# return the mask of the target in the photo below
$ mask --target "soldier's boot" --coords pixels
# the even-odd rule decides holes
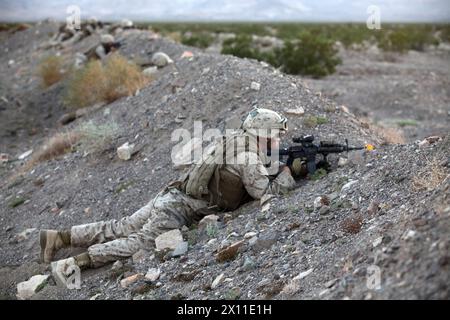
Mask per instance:
[[[59,260],[51,263],[51,269],[53,277],[56,282],[59,286],[66,287],[70,289],[79,289],[81,280],[80,271],[87,268],[92,267],[91,259],[88,253],[83,253],[76,256],[65,259]]]
[[[53,259],[56,252],[61,249],[66,247],[70,247],[71,243],[71,237],[70,230],[66,231],[48,230],[41,230],[40,233],[41,261],[45,263],[50,263]]]

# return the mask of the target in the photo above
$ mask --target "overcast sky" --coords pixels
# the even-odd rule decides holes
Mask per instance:
[[[158,0],[46,0],[0,0],[0,21],[29,21],[50,18],[65,20],[67,15],[66,10],[69,5],[76,5],[80,8],[82,17],[87,18],[94,16],[99,19],[110,20],[119,20],[125,18],[144,21],[289,21],[354,21],[365,22],[368,17],[367,9],[369,5],[377,5],[380,9],[381,21],[418,22],[450,22],[450,0],[303,0]]]

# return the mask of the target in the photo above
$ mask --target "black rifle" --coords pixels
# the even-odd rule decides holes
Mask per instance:
[[[295,159],[301,159],[306,161],[306,167],[309,174],[313,174],[317,170],[316,158],[318,154],[322,154],[322,161],[319,162],[321,167],[328,168],[327,156],[332,153],[339,153],[357,150],[362,150],[368,148],[367,146],[363,147],[349,147],[347,138],[345,141],[345,145],[325,141],[321,141],[318,145],[313,143],[315,137],[311,135],[305,135],[307,136],[293,138],[293,143],[299,143],[299,145],[291,146],[287,148],[279,148],[279,159],[287,157],[286,165],[290,167]],[[270,157],[270,152],[268,154]]]

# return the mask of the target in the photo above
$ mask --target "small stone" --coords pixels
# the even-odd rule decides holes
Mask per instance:
[[[298,116],[303,116],[305,113],[305,111],[303,107],[298,107],[294,109],[290,109],[286,110],[286,114],[288,114]]]
[[[338,164],[339,167],[342,167],[347,165],[348,163],[348,159],[341,157],[339,157]]]
[[[139,273],[130,276],[126,278],[121,280],[120,283],[120,284],[122,288],[126,288],[137,281],[143,277],[143,274]]]
[[[18,156],[19,161],[20,160],[23,160],[32,154],[33,150],[34,149],[31,149],[27,151]]]
[[[247,271],[249,271],[255,268],[255,262],[249,257],[245,257],[244,262],[242,266],[242,270]]]
[[[271,248],[273,244],[277,242],[279,235],[276,231],[270,231],[263,234],[258,237],[256,242],[253,246],[254,249],[258,251],[262,251],[262,250]]]
[[[159,279],[161,272],[159,268],[150,268],[147,272],[145,276],[145,279],[150,280],[148,281],[154,282]]]
[[[403,235],[402,239],[406,241],[412,240],[416,238],[417,236],[417,232],[413,230],[409,230]]]
[[[216,256],[216,260],[219,262],[223,262],[227,261],[232,260],[235,258],[238,253],[239,249],[242,245],[245,242],[242,240],[237,242],[236,242],[218,252]]]
[[[184,242],[179,243],[172,253],[172,257],[178,257],[184,255],[188,250],[188,242],[186,241],[182,241]]]
[[[255,91],[260,91],[261,85],[259,83],[252,81],[254,82],[251,82],[250,88]]]
[[[36,228],[29,228],[27,229],[26,229],[20,233],[16,235],[16,238],[18,242],[23,241],[28,239],[31,234],[37,230]]]
[[[323,206],[328,206],[330,203],[330,198],[329,200],[328,196],[324,195],[325,196],[319,196],[315,198],[313,205],[315,210],[319,209]]]
[[[133,155],[134,144],[130,144],[127,142],[125,143],[117,149],[117,154],[120,159],[125,161],[131,159],[132,153]]]
[[[166,54],[162,52],[158,52],[154,53],[151,59],[152,64],[153,64],[158,67],[163,67],[169,64],[173,63],[173,60]]]
[[[368,208],[367,209],[367,213],[370,215],[375,215],[378,211],[380,209],[379,202],[375,199],[371,201]]]
[[[146,251],[142,249],[141,249],[132,255],[132,259],[133,263],[138,263],[144,260],[144,259],[146,255]]]
[[[90,214],[91,213],[91,209],[92,208],[88,207],[84,209],[84,213],[86,214]]]
[[[224,273],[221,274],[215,278],[211,285],[211,289],[215,289],[221,282],[224,276]]]
[[[118,271],[122,269],[123,268],[123,264],[122,261],[118,260],[112,265],[111,270],[112,271]]]
[[[32,277],[27,281],[22,282],[17,285],[17,292],[16,297],[20,300],[25,300],[31,298],[34,294],[42,289],[46,284],[49,277],[49,275],[36,275]]]
[[[248,232],[244,235],[244,239],[249,239],[254,237],[258,234],[255,232]]]
[[[321,215],[325,215],[329,213],[330,209],[330,207],[326,205],[322,206],[319,210],[319,214]]]
[[[312,268],[308,270],[299,274],[299,275],[293,278],[294,282],[295,280],[299,280],[303,279],[312,273],[314,269]]]
[[[254,246],[257,242],[258,241],[258,237],[254,236],[256,237],[251,237],[253,238],[249,239],[249,244],[250,246]]]
[[[348,191],[352,186],[358,182],[358,180],[352,180],[350,181],[344,185],[341,189],[341,193],[344,193]]]
[[[156,249],[159,250],[169,249],[174,250],[176,249],[179,243],[183,242],[183,238],[181,233],[179,229],[175,229],[170,231],[169,231],[162,234],[158,236],[155,240]]]
[[[208,215],[203,218],[202,219],[198,224],[198,230],[202,230],[204,229],[210,224],[214,225],[214,226],[218,224],[219,216],[218,216],[214,214],[210,214],[212,215]]]
[[[380,245],[383,241],[383,237],[378,237],[380,238],[374,239],[376,240],[372,243],[374,248]]]
[[[150,67],[149,67],[143,70],[142,72],[145,76],[149,76],[150,77],[154,76],[157,72],[158,71],[157,66],[152,66]]]
[[[224,223],[227,223],[233,220],[233,216],[232,215],[227,213],[228,214],[224,214],[223,219]]]
[[[194,54],[190,51],[184,51],[181,56],[180,58],[193,58],[194,56]]]
[[[344,105],[341,105],[339,108],[341,111],[346,113],[350,113],[349,109]]]
[[[337,283],[338,279],[333,279],[325,283],[325,287],[327,288],[331,288],[332,287]]]

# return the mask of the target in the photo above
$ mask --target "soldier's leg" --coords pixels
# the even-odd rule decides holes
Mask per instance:
[[[56,231],[58,230],[41,230],[40,235],[41,257],[41,261],[48,263],[52,260],[54,255],[59,249],[70,246],[77,247],[87,247],[96,243],[100,243],[127,236],[132,233],[139,231],[147,221],[150,215],[154,199],[146,205],[130,216],[125,217],[119,220],[115,220],[103,221],[87,224],[72,227],[70,230]]]
[[[71,239],[71,245],[78,247],[87,247],[93,244],[102,243],[127,236],[133,233],[138,232],[149,219],[155,200],[153,199],[143,207],[130,216],[126,216],[119,220],[112,219],[112,220],[96,222],[82,225],[74,226],[70,229]]]
[[[188,226],[202,218],[197,214],[198,210],[207,206],[206,202],[202,200],[197,200],[190,197],[176,189],[170,189],[156,197],[148,221],[139,232],[134,233],[125,238],[114,240],[106,243],[93,245],[88,248],[88,253],[92,263],[92,266],[97,267],[109,262],[124,258],[130,257],[140,249],[149,249],[154,247],[154,241],[157,236],[167,231],[180,228],[185,225]]]

